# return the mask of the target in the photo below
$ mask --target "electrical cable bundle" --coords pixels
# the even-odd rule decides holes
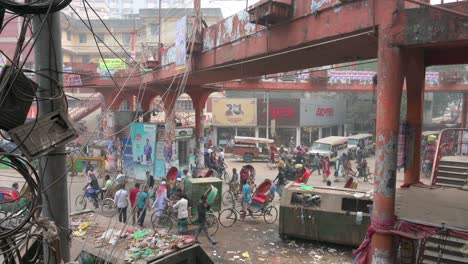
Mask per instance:
[[[3,155],[0,159],[0,164],[7,166],[19,173],[25,180],[26,191],[22,191],[18,197],[11,197],[14,199],[5,199],[5,197],[1,197],[0,202],[0,252],[7,263],[14,263],[15,255],[19,258],[21,258],[19,247],[26,246],[32,237],[38,237],[38,235],[32,233],[41,213],[41,209],[42,199],[40,189],[40,179],[33,165],[23,158],[16,154],[10,154],[0,147],[0,155]]]
[[[17,14],[21,15],[25,15],[29,14],[38,15],[42,14],[53,13],[61,10],[70,4],[72,0],[64,0],[58,1],[54,0],[50,0],[46,2],[36,0],[30,3],[19,3],[15,1],[9,0],[0,0],[0,10],[5,9]]]

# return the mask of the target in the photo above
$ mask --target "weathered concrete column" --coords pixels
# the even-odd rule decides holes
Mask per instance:
[[[422,49],[418,50],[412,50],[404,53],[405,57],[405,72],[407,91],[407,122],[412,132],[410,145],[407,155],[411,155],[408,165],[405,170],[404,181],[404,185],[419,183],[420,179],[420,172],[421,142],[421,137],[423,121],[424,101],[425,72],[424,57],[424,53]]]
[[[144,96],[141,100],[141,109],[144,114],[143,117],[143,122],[151,122],[151,118],[152,114],[153,106],[152,104],[155,97],[156,97],[161,94],[155,93],[150,93],[146,92]]]
[[[175,128],[176,124],[175,119],[175,104],[179,95],[174,92],[169,92],[162,98],[165,110],[165,142],[164,155],[166,163],[166,170],[170,169],[174,164],[174,159],[175,159],[174,155],[175,151],[174,147],[175,139]]]
[[[373,236],[371,242],[371,247],[368,253],[368,263],[377,263],[386,264],[394,263],[393,240],[392,235],[384,231],[392,229],[395,218],[396,165],[401,101],[403,82],[403,69],[402,56],[399,48],[391,45],[392,27],[392,15],[400,6],[401,2],[397,0],[389,0],[387,1],[376,1],[376,15],[379,19],[378,42],[378,78],[377,95],[378,99],[377,106],[376,145],[376,155],[374,196],[374,200],[372,216],[372,226],[378,230]]]
[[[466,92],[464,93],[463,94],[463,101],[461,117],[461,128],[465,128],[467,127],[468,109],[468,93]]]
[[[190,91],[188,93],[191,97],[195,112],[195,142],[196,164],[196,168],[199,169],[205,168],[203,155],[204,151],[204,120],[203,122],[205,104],[208,98],[212,91],[207,89],[198,88]]]

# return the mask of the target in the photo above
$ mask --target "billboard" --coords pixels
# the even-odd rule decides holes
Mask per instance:
[[[175,58],[176,68],[177,70],[184,69],[186,65],[187,47],[187,39],[186,41],[187,33],[187,17],[185,16],[176,21],[175,40]]]
[[[113,70],[124,70],[126,69],[126,65],[125,61],[119,58],[108,58],[108,59],[101,60],[103,59],[99,59],[99,68],[101,69],[108,70],[106,69]]]
[[[133,157],[133,161],[138,164],[151,166],[154,163],[156,150],[155,141],[156,143],[156,138],[157,126],[154,124],[134,123],[131,127],[131,136]]]
[[[271,124],[271,120],[275,120],[275,127],[298,127],[300,122],[300,99],[270,99],[268,102],[268,106],[266,100],[257,100],[257,124],[260,126],[266,126],[267,110],[268,109],[269,124]]]
[[[213,98],[213,124],[216,126],[231,126],[235,127],[244,126],[257,126],[257,99],[235,98]]]
[[[312,98],[314,99],[300,99],[300,126],[332,126],[339,125],[343,123],[343,118],[345,106],[345,100],[342,101],[335,99]]]

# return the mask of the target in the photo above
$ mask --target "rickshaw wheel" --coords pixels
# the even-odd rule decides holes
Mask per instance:
[[[222,196],[222,201],[223,205],[228,206],[235,205],[235,198],[232,192],[230,191],[225,191]]]
[[[151,218],[151,222],[154,229],[155,228],[159,230],[164,230],[167,232],[169,232],[172,228],[172,220],[170,216],[168,215],[166,210],[157,210],[152,214]],[[159,213],[159,217],[158,215]]]
[[[264,218],[265,222],[269,224],[273,224],[277,219],[278,215],[278,210],[273,206],[268,206],[264,211]]]
[[[231,227],[237,220],[237,215],[235,211],[231,208],[227,208],[222,211],[221,212],[219,216],[219,223],[224,227]]]
[[[85,210],[86,209],[87,199],[83,196],[85,195],[78,195],[75,200],[75,209],[79,211]]]
[[[219,228],[219,222],[217,217],[212,213],[208,213],[206,216],[206,224],[208,231],[209,235],[211,236],[217,233],[217,232]]]
[[[101,205],[101,210],[103,215],[107,217],[113,217],[117,212],[117,210],[113,199],[109,198],[105,198],[107,199],[104,199]]]

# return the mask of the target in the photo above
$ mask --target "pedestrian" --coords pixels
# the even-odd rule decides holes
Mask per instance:
[[[188,223],[187,219],[188,217],[188,197],[184,194],[182,194],[182,196],[180,200],[176,202],[173,206],[173,209],[177,209],[178,211],[178,216],[177,228],[180,235],[184,235],[187,231],[187,227]]]
[[[321,175],[320,170],[320,157],[318,152],[314,157],[313,162],[313,167],[312,174],[316,169],[317,171],[319,176]]]
[[[112,186],[112,180],[110,180],[110,175],[106,175],[105,178],[104,186],[101,190],[101,200],[104,200],[104,196],[106,193],[106,197],[108,192]]]
[[[281,199],[282,196],[282,194],[285,184],[286,186],[286,170],[285,166],[278,166],[278,174],[276,178],[275,178],[273,182],[276,182],[276,191],[279,195]]]
[[[252,199],[251,196],[251,181],[247,179],[244,179],[242,185],[242,192],[241,201],[242,209],[241,220],[244,220],[246,216],[250,204]]]
[[[137,211],[138,225],[143,228],[144,224],[145,216],[146,216],[146,212],[148,205],[148,193],[147,195],[148,187],[146,186],[144,186],[142,191],[140,193],[139,191],[137,202]]]
[[[119,222],[124,223],[128,222],[127,221],[127,211],[128,203],[127,198],[128,200],[128,194],[126,190],[125,189],[125,184],[121,184],[120,186],[120,190],[115,193],[114,200],[116,204],[118,212],[119,218]]]
[[[151,172],[147,171],[146,172],[146,185],[147,185],[149,189],[154,187],[154,176],[149,173]]]
[[[130,202],[132,209],[132,220],[133,226],[135,223],[135,218],[137,210],[136,211],[136,206],[137,196],[140,191],[140,183],[135,183],[134,187],[130,192]]]
[[[295,144],[293,137],[291,137],[289,141],[289,148],[291,153],[292,153],[294,152]]]
[[[235,192],[239,190],[238,184],[239,180],[239,175],[236,168],[232,168],[232,176],[229,183],[229,187],[230,191],[231,191]]]
[[[94,168],[91,164],[89,167],[89,170],[87,172],[87,181],[90,181],[92,176],[95,176],[96,178],[96,172],[95,174]]]
[[[162,181],[160,186],[156,192],[156,197],[154,202],[152,206],[152,208],[156,210],[155,214],[157,215],[155,216],[161,216],[165,209],[167,205],[168,199],[167,195],[167,191],[166,182],[164,181]]]
[[[202,196],[199,205],[197,206],[198,212],[198,220],[199,226],[195,233],[195,239],[198,243],[198,237],[201,232],[203,232],[212,245],[216,245],[217,243],[215,240],[214,242],[208,233],[208,231],[206,225],[206,212],[210,210],[210,207],[206,200],[206,196]]]
[[[330,165],[329,158],[327,155],[323,161],[323,182],[326,182],[327,181],[330,174]]]

